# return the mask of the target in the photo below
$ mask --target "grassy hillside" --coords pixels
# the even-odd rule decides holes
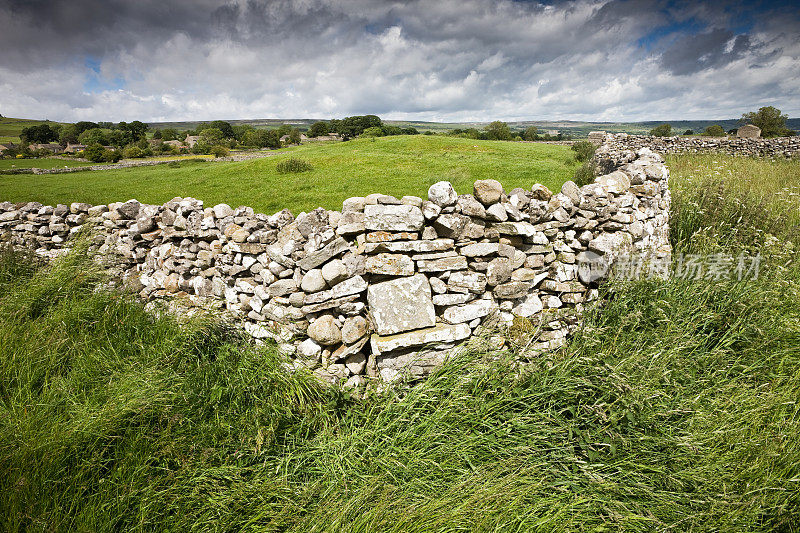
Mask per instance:
[[[615,297],[593,314],[567,347],[520,370],[509,363],[515,352],[496,353],[479,343],[408,394],[388,393],[359,400],[337,390],[321,390],[302,373],[284,374],[274,348],[249,347],[230,332],[202,322],[179,327],[172,318],[152,316],[130,298],[95,289],[98,277],[81,251],[48,269],[37,268],[20,256],[4,255],[0,261],[0,529],[7,531],[425,531],[796,531],[800,510],[800,232],[782,213],[799,208],[800,163],[751,162],[722,156],[670,157],[674,195],[673,238],[676,253],[762,253],[760,278],[746,281],[678,280],[629,283],[615,287]]]
[[[20,119],[16,118],[0,117],[0,143],[9,142],[19,142],[20,138],[19,137],[23,128],[29,127],[42,124],[47,124],[54,125],[55,123],[51,121],[38,120]]]
[[[99,204],[135,198],[143,202],[160,204],[176,196],[193,196],[213,205],[223,202],[233,205],[248,205],[260,212],[272,213],[287,206],[295,213],[321,206],[331,209],[340,207],[344,199],[373,192],[380,192],[397,196],[410,195],[425,196],[430,185],[441,179],[450,180],[460,193],[470,192],[475,179],[499,179],[508,190],[519,186],[527,188],[538,182],[555,189],[572,177],[575,169],[574,153],[566,146],[515,143],[421,136],[397,136],[374,139],[359,139],[342,143],[310,144],[278,151],[273,157],[235,163],[180,163],[179,169],[162,166],[38,176],[26,175],[0,176],[0,201],[39,201],[46,204],[67,203],[77,201]],[[312,171],[295,174],[278,174],[275,164],[288,157],[302,158],[314,165]]]

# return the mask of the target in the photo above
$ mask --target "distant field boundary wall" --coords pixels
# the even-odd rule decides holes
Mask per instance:
[[[201,200],[178,197],[162,205],[147,205],[134,201],[95,206],[81,203],[52,206],[0,203],[0,242],[35,250],[40,256],[55,257],[69,248],[70,240],[85,227],[93,228],[90,252],[109,265],[114,275],[148,302],[165,298],[173,304],[225,310],[255,339],[273,338],[298,366],[310,367],[324,380],[357,386],[371,379],[388,381],[421,377],[446,359],[453,349],[471,337],[521,317],[531,319],[530,353],[559,346],[576,323],[587,302],[598,297],[598,287],[613,260],[621,254],[637,254],[652,260],[669,261],[668,216],[670,201],[667,170],[661,157],[646,148],[635,152],[604,145],[595,158],[609,171],[581,189],[569,180],[556,194],[539,184],[506,192],[497,180],[476,181],[473,194],[458,196],[449,182],[432,184],[425,199],[374,194],[345,200],[341,211],[316,210],[296,216],[285,210],[269,216],[247,207],[205,206]]]
[[[663,137],[622,134],[604,134],[604,132],[593,132],[589,138],[598,144],[602,143],[612,149],[630,149],[637,150],[644,147],[648,148],[660,154],[703,153],[723,153],[736,156],[763,157],[780,157],[785,158],[800,157],[800,136],[762,139],[763,138],[693,137]]]

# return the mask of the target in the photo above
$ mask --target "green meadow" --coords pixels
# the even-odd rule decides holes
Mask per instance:
[[[578,165],[569,146],[477,140],[419,135],[361,139],[337,143],[313,143],[277,151],[271,157],[239,162],[181,162],[175,165],[49,175],[0,175],[0,201],[37,201],[47,204],[78,202],[102,204],[134,198],[144,203],[161,204],[177,196],[191,196],[202,200],[209,206],[219,203],[251,206],[258,212],[271,213],[287,207],[295,213],[320,207],[336,210],[346,198],[376,192],[397,196],[410,195],[425,197],[429,186],[439,180],[450,180],[459,193],[471,192],[474,180],[491,178],[499,180],[508,190],[518,187],[528,188],[538,182],[556,190],[571,177]],[[277,162],[290,157],[303,159],[313,166],[313,170],[295,174],[279,174],[276,169]]]
[[[670,156],[672,192],[671,238],[675,254],[761,254],[760,276],[743,280],[679,279],[627,282],[608,286],[604,306],[592,309],[568,345],[523,367],[513,364],[528,339],[511,330],[508,348],[499,352],[480,339],[411,391],[397,388],[359,398],[342,390],[321,388],[305,372],[287,373],[275,346],[255,346],[222,325],[207,321],[180,322],[166,314],[152,314],[131,296],[105,289],[102,275],[80,249],[47,267],[20,253],[0,253],[0,529],[7,531],[456,532],[763,531],[781,533],[797,531],[800,518],[800,234],[798,227],[800,162],[752,160],[717,156]],[[399,194],[423,186],[431,173],[416,170],[417,185],[377,181],[371,188]],[[359,160],[369,169],[368,145],[348,144],[336,150],[363,150]],[[471,169],[477,173],[498,163],[478,163],[470,147]],[[327,147],[308,147],[308,160],[323,168],[310,154]],[[460,151],[447,147],[447,162]],[[413,157],[395,153],[398,162]]]

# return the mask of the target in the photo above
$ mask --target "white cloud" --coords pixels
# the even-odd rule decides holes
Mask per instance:
[[[121,20],[112,12],[98,12],[95,20],[69,26],[58,19],[36,23],[50,26],[53,42],[25,48],[0,36],[0,48],[10,52],[0,56],[0,110],[4,115],[69,120],[168,120],[283,117],[331,117],[372,112],[386,118],[434,120],[547,119],[628,120],[731,117],[760,105],[773,104],[794,116],[800,115],[800,32],[795,25],[764,19],[742,40],[722,27],[727,23],[718,11],[682,5],[671,11],[657,0],[625,2],[583,0],[548,6],[510,1],[456,0],[377,3],[366,0],[239,1],[223,5],[207,0],[204,9],[192,9],[192,2],[175,2],[171,11],[155,0],[144,0],[140,10]],[[710,49],[694,49],[680,28],[660,39],[669,56],[640,44],[654,30],[691,17],[710,26],[696,41]],[[34,18],[21,14],[15,20],[14,39],[34,30]],[[99,62],[99,84],[93,88],[87,58]],[[0,24],[7,28],[11,10],[0,0]]]

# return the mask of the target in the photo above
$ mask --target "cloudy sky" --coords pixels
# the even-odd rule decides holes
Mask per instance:
[[[447,121],[524,120],[647,120],[729,118],[764,105],[775,105],[793,117],[800,116],[800,9],[796,2],[605,0],[546,2],[471,0],[384,1],[352,0],[0,0],[0,113],[6,116],[60,120],[197,120],[249,118],[328,118],[370,113],[386,118]]]

